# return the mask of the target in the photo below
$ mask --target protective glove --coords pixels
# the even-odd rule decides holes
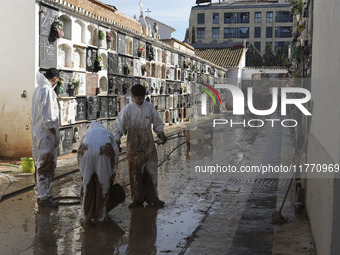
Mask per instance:
[[[119,152],[122,152],[121,143],[120,141],[116,141],[118,149],[119,149]]]
[[[164,133],[165,132],[162,132],[158,134],[158,139],[159,137],[162,141],[162,144],[165,144],[167,142],[167,138]]]

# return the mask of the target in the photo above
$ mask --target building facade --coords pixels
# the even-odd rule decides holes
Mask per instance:
[[[0,87],[2,91],[0,95],[1,110],[0,115],[0,158],[17,158],[31,155],[31,101],[33,91],[36,85],[35,76],[38,71],[43,72],[52,66],[62,71],[62,78],[56,89],[60,108],[60,146],[59,155],[65,154],[77,149],[81,137],[85,134],[87,125],[94,120],[100,121],[108,130],[113,131],[116,116],[131,99],[130,86],[139,83],[147,88],[147,95],[158,111],[165,124],[174,124],[201,116],[203,108],[209,115],[214,107],[212,100],[202,101],[202,93],[197,82],[202,80],[208,84],[225,83],[227,70],[196,56],[192,47],[184,44],[173,48],[173,44],[160,41],[157,36],[151,37],[144,33],[145,29],[138,21],[119,12],[114,8],[95,0],[39,0],[33,1],[13,0],[0,9],[0,18],[3,24],[12,20],[13,10],[20,16],[2,31],[8,35],[19,30],[22,40],[9,38],[0,42],[0,53],[6,60],[1,63]]]
[[[245,41],[247,46],[251,43],[256,47],[263,56],[267,42],[272,46],[274,51],[278,47],[282,46],[291,40],[293,28],[293,17],[290,13],[290,2],[285,0],[270,1],[250,0],[248,1],[222,1],[200,5],[193,6],[191,12],[189,22],[189,42],[193,45],[193,27],[196,34],[194,40],[207,44],[214,42],[223,43],[231,39],[234,41]]]

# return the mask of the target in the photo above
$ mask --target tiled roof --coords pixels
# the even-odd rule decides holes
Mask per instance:
[[[242,54],[245,49],[241,48],[209,48],[207,49],[195,49],[195,55],[196,55],[213,63],[219,66],[224,67],[234,67],[239,65],[242,55]]]

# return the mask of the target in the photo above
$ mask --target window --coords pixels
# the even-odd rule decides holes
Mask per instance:
[[[204,13],[200,13],[198,14],[197,15],[197,24],[204,24],[205,22],[205,14]]]
[[[213,24],[219,24],[219,13],[213,13]]]
[[[273,37],[272,34],[273,28],[271,27],[266,27],[266,38],[272,38]]]
[[[224,28],[224,38],[237,38],[236,33],[236,28]]]
[[[219,39],[219,28],[213,28],[212,38],[215,39]]]
[[[249,23],[249,12],[245,12],[243,13],[239,13],[238,17],[239,15],[238,23]]]
[[[197,28],[197,39],[204,39],[205,37],[205,28]]]
[[[280,27],[275,27],[275,37],[278,38],[287,38],[292,37],[292,26],[282,26]]]
[[[257,23],[261,23],[261,12],[255,12],[255,17],[254,22]]]
[[[224,28],[224,38],[249,38],[249,28],[247,27],[243,27],[239,28]]]
[[[293,22],[293,17],[290,13],[289,11],[278,11],[277,10],[276,15],[275,21],[278,22]]]
[[[276,51],[279,47],[283,47],[284,46],[286,42],[284,41],[278,41],[280,42],[275,42],[275,49]]]
[[[233,13],[224,13],[224,23],[227,24],[234,23],[233,20]]]
[[[247,27],[243,27],[239,28],[239,38],[249,38],[249,28]]]
[[[254,46],[260,53],[261,51],[261,42],[254,42]]]
[[[267,12],[267,20],[266,18],[267,23],[272,23],[273,21],[273,12]]]
[[[261,36],[261,27],[255,27],[254,34],[254,38],[260,38]]]

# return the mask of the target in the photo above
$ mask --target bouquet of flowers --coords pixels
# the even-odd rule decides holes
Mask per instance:
[[[139,54],[143,54],[145,51],[144,47],[141,45],[139,45],[137,51]]]
[[[99,30],[99,39],[102,40],[104,39],[104,31],[103,30]]]
[[[113,33],[109,32],[107,33],[106,34],[106,38],[107,42],[112,42],[112,34]]]
[[[82,82],[78,79],[77,75],[79,74],[76,72],[73,77],[72,79],[68,84],[68,88],[70,89],[74,89],[79,87]]]
[[[50,41],[54,41],[58,38],[59,38],[63,37],[64,33],[63,32],[63,23],[59,18],[58,16],[55,16],[54,21],[51,26],[51,29],[49,37]]]

